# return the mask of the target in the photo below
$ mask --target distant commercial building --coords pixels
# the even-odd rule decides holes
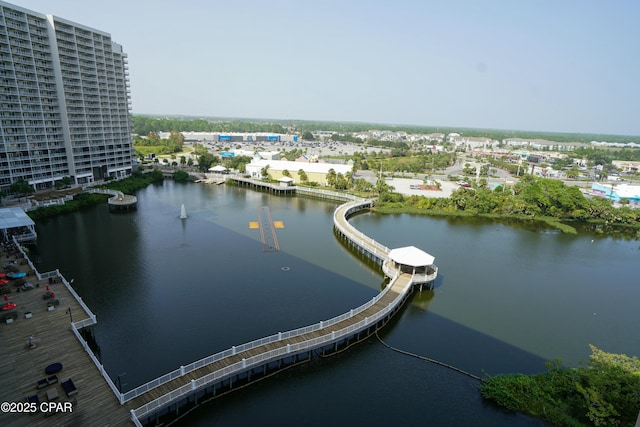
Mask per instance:
[[[296,143],[300,141],[297,135],[289,134],[260,133],[232,133],[210,132],[198,132],[190,131],[188,132],[181,132],[185,138],[185,142],[210,143],[218,143],[222,144],[227,143],[247,144],[264,143],[271,144],[284,142],[289,143]],[[162,138],[168,138],[169,132],[164,131],[157,134]]]
[[[86,184],[109,177],[115,178],[130,175],[132,168],[131,126],[127,56],[120,45],[112,41],[110,34],[50,15],[41,14],[0,0],[0,171],[0,189],[6,189],[17,180],[26,180],[35,190],[50,188],[67,176],[76,184]]]
[[[629,205],[640,206],[640,186],[624,184],[604,184],[592,183],[592,192],[594,195],[607,198],[615,202],[619,202],[623,199],[629,200]]]
[[[640,171],[640,161],[627,161],[613,160],[612,162],[613,166],[614,166],[624,172],[629,173],[636,173]]]
[[[347,164],[315,163],[291,161],[275,160],[254,159],[252,162],[246,165],[246,173],[253,178],[261,178],[263,169],[267,167],[268,178],[277,180],[285,176],[283,173],[286,170],[295,183],[300,183],[301,181],[298,171],[303,170],[307,176],[307,182],[315,182],[321,185],[327,185],[327,175],[332,168],[335,173],[344,175],[349,172],[353,172],[353,164]]]

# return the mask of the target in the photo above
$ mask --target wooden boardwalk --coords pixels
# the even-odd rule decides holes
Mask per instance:
[[[286,349],[290,345],[311,341],[325,336],[330,342],[332,333],[347,329],[352,326],[371,318],[374,318],[376,314],[386,309],[397,300],[399,296],[406,295],[411,287],[411,275],[403,274],[391,284],[386,293],[373,305],[361,312],[340,322],[319,330],[259,346],[247,351],[243,351],[186,374],[153,389],[125,403],[128,409],[138,409],[139,418],[143,418],[145,410],[140,408],[154,401],[168,395],[181,387],[188,386],[192,381],[221,370],[242,361],[277,349]],[[314,346],[310,346],[305,351],[313,350]],[[373,326],[376,322],[371,322],[369,326]]]
[[[301,329],[302,332],[293,331],[284,338],[265,337],[263,344],[247,345],[245,350],[229,352],[208,362],[196,362],[197,368],[172,373],[145,388],[143,385],[140,393],[126,401],[124,405],[135,414],[139,421],[146,420],[156,412],[187,398],[189,394],[205,387],[211,387],[228,379],[230,380],[252,369],[266,366],[270,362],[334,345],[341,341],[348,340],[366,330],[367,335],[383,326],[404,303],[412,289],[412,276],[408,274],[399,274],[370,304],[366,303],[357,309],[327,321]],[[347,220],[348,216],[356,211],[370,207],[371,202],[366,200],[359,200],[343,204],[334,212],[334,224],[344,235],[366,251],[371,251],[374,257],[385,260],[389,252],[388,248],[356,230]]]
[[[17,304],[18,318],[9,325],[3,319],[0,325],[0,402],[24,402],[27,396],[38,395],[41,402],[47,402],[46,391],[55,390],[59,396],[56,402],[72,401],[72,413],[45,414],[39,411],[35,414],[15,413],[0,413],[0,426],[43,426],[62,425],[95,426],[116,426],[131,425],[130,414],[120,403],[70,328],[71,319],[69,309],[74,322],[90,317],[61,282],[49,285],[60,303],[53,311],[47,311],[47,300],[42,299],[49,280],[38,280],[27,264],[19,264],[17,268],[27,273],[26,281],[38,287],[32,290],[19,292],[13,283],[2,286],[2,292],[7,292],[7,298]],[[63,363],[63,369],[57,374],[59,381],[41,389],[37,389],[37,381],[45,377],[45,367],[56,362]],[[73,400],[67,398],[60,383],[71,378],[79,391]],[[3,255],[0,259],[0,266],[11,260],[24,261],[14,256]],[[36,348],[28,348],[29,336],[34,336]],[[25,318],[25,313],[31,311],[32,318]]]

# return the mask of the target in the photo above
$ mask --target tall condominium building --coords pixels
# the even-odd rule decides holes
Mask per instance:
[[[25,180],[37,190],[54,187],[57,183],[68,182],[84,184],[107,178],[123,177],[131,174],[132,160],[130,104],[127,58],[121,46],[111,40],[110,34],[53,16],[39,13],[0,1],[0,189],[7,189],[17,180]]]

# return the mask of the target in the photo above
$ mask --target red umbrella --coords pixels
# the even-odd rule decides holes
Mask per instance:
[[[1,279],[3,280],[0,280],[0,286],[5,285],[10,282],[8,281],[10,280],[5,279]]]

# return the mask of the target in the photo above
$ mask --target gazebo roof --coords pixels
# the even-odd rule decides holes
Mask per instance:
[[[279,182],[283,182],[290,183],[294,181],[293,178],[289,177],[284,177],[284,176],[278,179]]]
[[[208,169],[210,170],[209,171],[215,172],[219,172],[227,170],[228,169],[221,165],[217,165]]]
[[[433,265],[435,257],[413,246],[392,249],[389,253],[389,258],[396,262],[396,263],[416,267]]]

